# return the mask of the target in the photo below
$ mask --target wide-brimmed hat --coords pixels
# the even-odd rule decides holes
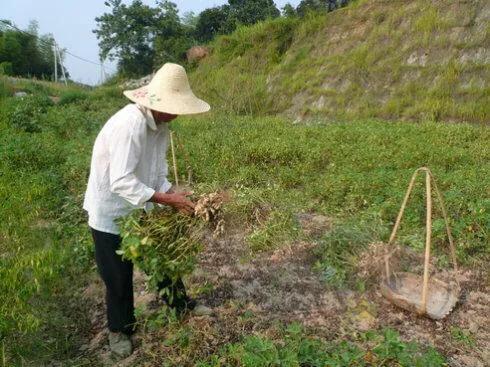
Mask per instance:
[[[124,95],[132,101],[149,109],[176,115],[182,115],[202,113],[210,110],[210,105],[204,101],[196,97],[192,91],[184,68],[178,64],[166,63],[158,70],[148,85],[141,87],[137,89],[124,91]]]

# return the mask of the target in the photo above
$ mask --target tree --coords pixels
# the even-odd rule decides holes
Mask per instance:
[[[340,7],[346,6],[349,0],[302,0],[296,9],[297,13],[301,16],[305,16],[308,12],[313,11],[332,11]]]
[[[299,16],[303,17],[304,16],[309,12],[314,11],[324,11],[328,9],[328,1],[330,0],[302,0],[299,4],[296,10]]]
[[[111,12],[102,14],[102,16],[95,18],[98,28],[93,31],[99,40],[100,54],[102,60],[108,58],[112,60],[117,58],[119,70],[125,75],[132,76],[148,73],[152,71],[154,54],[153,44],[155,37],[155,30],[158,22],[159,10],[143,4],[141,0],[134,0],[131,5],[127,6],[120,0],[108,0],[103,3],[111,9]]]
[[[247,25],[251,25],[268,18],[275,18],[280,16],[280,12],[275,5],[274,0],[228,0],[231,11],[231,16],[234,17],[239,24]]]
[[[194,43],[192,27],[183,24],[179,18],[177,4],[167,0],[157,0],[155,8],[144,4],[139,0],[135,0],[129,5],[122,4],[122,0],[106,0],[105,5],[111,8],[110,12],[104,14],[96,19],[98,26],[94,31],[98,37],[101,50],[101,58],[118,59],[118,66],[121,73],[128,76],[135,76],[150,73],[154,68],[158,68],[163,62],[181,62],[186,50]]]
[[[159,9],[158,18],[156,26],[156,35],[154,43],[155,54],[154,63],[156,68],[166,62],[179,62],[184,60],[186,52],[195,42],[193,35],[194,29],[190,26],[184,24],[179,17],[177,5],[169,1],[158,1]]]
[[[0,63],[4,72],[12,75],[19,76],[45,78],[51,76],[54,70],[53,45],[53,41],[51,36],[43,35],[39,36],[37,22],[32,20],[26,32],[15,29],[14,23],[7,22],[10,26],[4,24],[0,29]],[[61,70],[61,64],[58,62],[58,70]],[[61,49],[60,52],[63,58],[63,52]]]
[[[189,11],[184,13],[181,19],[182,24],[186,27],[193,29],[195,29],[199,20],[199,15],[196,15],[193,11]]]
[[[294,7],[289,3],[286,3],[282,9],[282,15],[285,17],[292,17],[296,16],[296,11]]]
[[[206,9],[200,13],[198,21],[196,25],[195,32],[196,37],[199,41],[204,42],[208,42],[214,38],[218,34],[223,34],[228,33],[227,24],[228,26],[228,20],[230,16],[230,8],[227,4],[222,6],[216,7]]]

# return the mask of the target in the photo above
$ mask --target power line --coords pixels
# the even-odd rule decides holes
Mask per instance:
[[[16,26],[4,20],[0,20],[2,23],[20,32],[30,36],[33,37],[37,38],[38,40],[46,45],[51,46],[56,43],[53,37],[53,43],[46,41],[39,37],[38,35],[32,34],[19,28]],[[63,48],[63,52],[73,57],[85,62],[102,67],[106,68],[106,66],[101,63],[95,62],[82,57],[77,55],[70,52],[65,48]],[[110,70],[114,71],[116,71],[110,68],[109,68]]]

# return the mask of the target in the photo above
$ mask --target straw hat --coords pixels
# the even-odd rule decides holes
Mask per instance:
[[[165,63],[157,72],[149,84],[134,90],[128,90],[123,92],[126,97],[138,104],[153,110],[178,115],[196,114],[206,112],[210,110],[209,104],[195,96],[191,89],[185,70],[182,66],[171,63]]]

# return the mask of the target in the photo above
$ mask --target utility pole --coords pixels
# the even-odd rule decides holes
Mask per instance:
[[[65,86],[67,85],[67,81],[65,73],[65,69],[63,64],[62,61],[61,54],[58,47],[57,48],[57,44],[55,42],[55,47],[58,53],[58,55],[62,72],[63,77],[65,85]]]
[[[53,39],[53,44],[54,62],[54,70],[55,82],[59,81],[58,80],[57,63],[56,45],[56,44]]]
[[[101,72],[100,77],[100,84],[102,84],[104,83],[106,78],[106,74],[102,59],[99,59],[101,68],[100,71]]]

